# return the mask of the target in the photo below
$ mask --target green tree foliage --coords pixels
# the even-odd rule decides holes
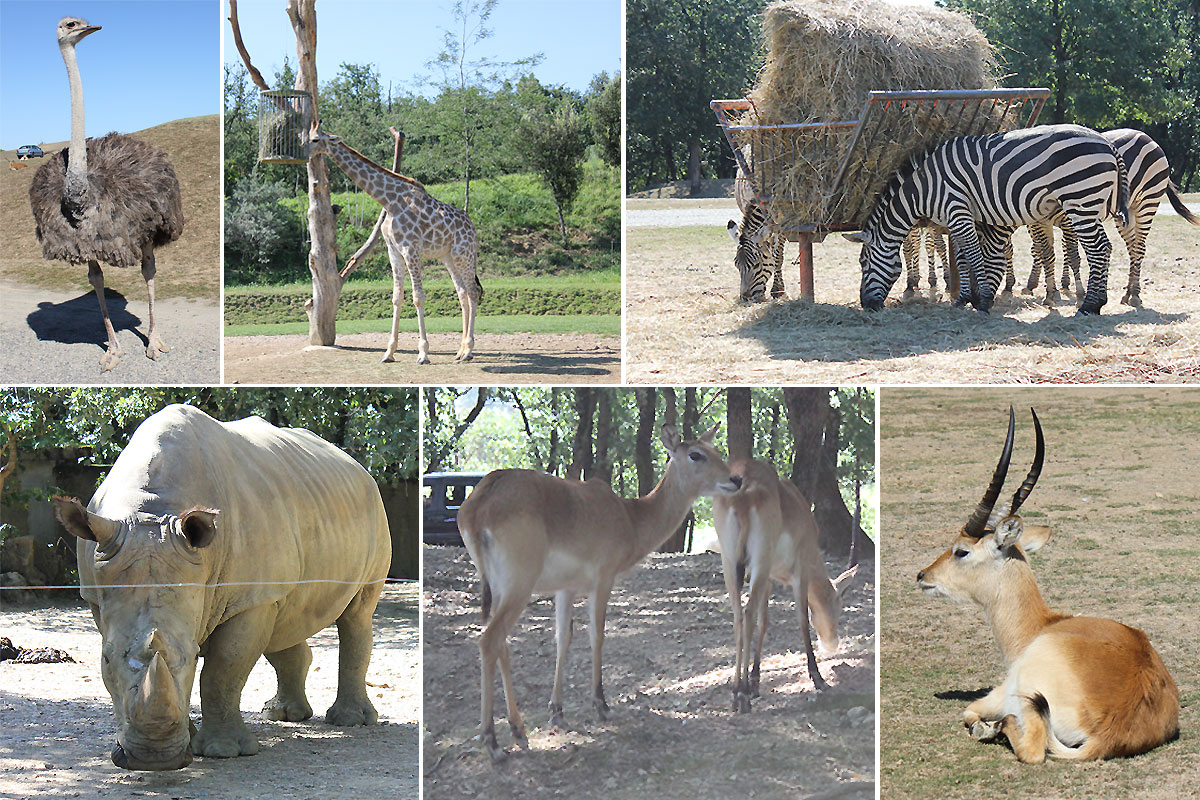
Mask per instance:
[[[615,167],[620,167],[622,130],[621,119],[621,77],[619,73],[610,78],[606,73],[602,72],[593,79],[587,100],[588,114],[593,138],[598,148],[600,156],[605,163]]]
[[[529,164],[550,189],[557,208],[561,236],[564,247],[568,245],[564,208],[570,205],[578,194],[584,178],[583,162],[586,140],[583,122],[570,101],[560,101],[544,113],[530,112],[523,117],[519,126],[521,147]]]
[[[998,48],[1006,69],[1005,86],[1046,86],[1053,92],[1039,121],[1047,123],[1073,122],[1102,130],[1125,126],[1147,130],[1164,148],[1178,179],[1189,185],[1195,182],[1198,121],[1200,117],[1200,2],[1191,0],[946,0],[947,7],[970,12],[978,25]]]
[[[629,62],[627,78],[627,183],[632,191],[653,183],[677,180],[689,176],[732,177],[733,160],[708,104],[712,99],[742,96],[762,63],[757,39],[763,0],[628,0],[626,7],[627,50]]]
[[[290,194],[279,184],[262,183],[252,176],[238,182],[232,198],[227,202],[225,216],[226,280],[232,283],[268,283],[291,279],[300,272],[305,262],[306,236],[301,224],[301,216],[282,202]]]
[[[190,403],[224,422],[256,414],[275,425],[306,428],[338,446],[362,463],[380,483],[393,484],[416,476],[418,431],[415,389],[320,387],[292,388],[150,387],[146,388],[0,388],[0,420],[19,434],[22,449],[33,450],[49,447],[77,447],[87,449],[89,462],[103,466],[111,465],[141,422],[149,415],[171,403]]]

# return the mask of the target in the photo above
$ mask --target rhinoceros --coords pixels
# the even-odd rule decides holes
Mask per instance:
[[[313,715],[303,687],[312,656],[305,639],[336,621],[339,639],[338,694],[325,719],[333,725],[372,724],[378,719],[364,686],[372,643],[372,618],[390,562],[389,528],[377,485],[365,469],[345,453],[305,429],[276,427],[257,417],[222,423],[190,405],[171,405],[144,420],[86,507],[75,498],[54,498],[56,516],[68,531],[81,539],[78,561],[81,595],[88,601],[102,638],[102,677],[112,699],[118,730],[111,761],[126,769],[163,770],[188,766],[193,756],[228,757],[257,753],[258,743],[241,718],[239,698],[253,665],[264,653],[278,675],[278,692],[263,708],[268,719],[301,721]],[[198,730],[189,719],[190,701],[198,657],[204,659],[200,678],[201,722]]]

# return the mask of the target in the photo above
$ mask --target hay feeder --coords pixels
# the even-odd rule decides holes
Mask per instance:
[[[259,118],[259,142],[258,159],[260,163],[285,164],[302,164],[308,161],[308,137],[312,119],[311,98],[308,92],[295,90],[273,90],[260,92]]]
[[[743,174],[748,176],[750,190],[785,237],[800,244],[800,289],[802,298],[813,300],[812,245],[829,233],[861,230],[892,175],[908,158],[920,155],[953,137],[995,133],[1033,126],[1050,92],[1044,88],[912,91],[870,91],[856,120],[774,124],[758,124],[755,106],[749,99],[713,100],[710,104]],[[749,147],[750,163],[746,162],[743,147]]]

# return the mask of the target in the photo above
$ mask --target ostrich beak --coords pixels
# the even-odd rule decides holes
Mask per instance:
[[[102,26],[96,25],[89,25],[79,31],[79,37],[80,39],[84,37],[102,29]]]

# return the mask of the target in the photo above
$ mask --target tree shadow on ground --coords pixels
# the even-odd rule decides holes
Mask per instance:
[[[94,344],[103,349],[107,346],[107,336],[95,292],[87,292],[69,300],[58,303],[44,302],[38,304],[38,309],[30,313],[26,318],[28,325],[40,341],[52,341],[64,344]],[[135,333],[145,346],[149,341],[137,328],[143,321],[127,310],[128,301],[123,294],[107,288],[105,294],[110,321],[116,331],[129,330]]]

